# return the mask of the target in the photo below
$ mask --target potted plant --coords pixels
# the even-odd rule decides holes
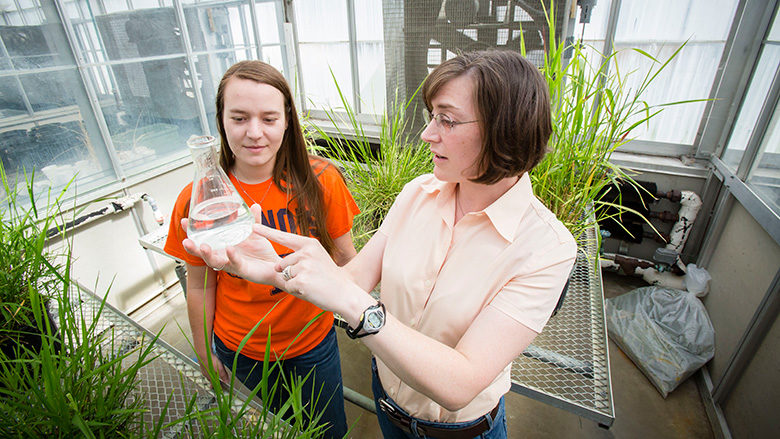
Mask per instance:
[[[52,264],[57,258],[47,247],[47,232],[52,224],[54,216],[51,206],[58,204],[65,192],[65,188],[53,203],[48,203],[44,209],[39,209],[33,193],[34,173],[28,177],[25,173],[26,194],[29,198],[29,205],[22,201],[18,183],[10,181],[3,167],[0,163],[0,180],[5,196],[0,207],[0,289],[0,346],[3,352],[10,356],[22,346],[33,348],[40,345],[40,331],[37,330],[30,299],[37,299],[46,304],[59,287],[59,282],[55,275],[60,268]]]
[[[650,105],[641,97],[658,76],[678,54],[685,44],[680,46],[669,58],[660,61],[642,50],[632,49],[651,63],[637,88],[631,89],[624,87],[627,76],[639,73],[634,71],[621,73],[617,60],[620,52],[614,52],[605,57],[596,50],[577,41],[569,45],[559,43],[555,33],[552,9],[547,16],[549,36],[546,40],[548,45],[541,71],[549,87],[551,101],[553,131],[545,157],[530,174],[535,194],[578,239],[586,229],[610,217],[629,212],[638,216],[652,226],[642,214],[619,204],[620,194],[610,193],[620,187],[636,191],[646,191],[633,180],[628,170],[611,162],[610,158],[615,150],[632,139],[631,134],[634,129],[649,122],[665,107],[695,101],[684,101]],[[598,54],[596,61],[591,60],[587,52]],[[521,39],[521,53],[525,56],[525,44]]]
[[[149,348],[140,352],[135,363],[125,361],[136,352],[123,352],[113,344],[112,332],[99,332],[95,325],[97,320],[87,325],[78,307],[73,304],[70,295],[75,287],[71,282],[69,254],[52,251],[47,238],[57,216],[67,185],[54,200],[48,199],[45,206],[40,206],[34,196],[34,174],[25,177],[25,185],[21,190],[17,181],[11,181],[0,164],[0,178],[5,195],[0,212],[0,293],[2,297],[0,308],[0,407],[6,419],[0,427],[0,437],[60,437],[74,435],[88,437],[115,437],[130,434],[143,413],[139,400],[132,398],[137,380],[137,370],[149,362]],[[28,199],[20,197],[26,192]]]

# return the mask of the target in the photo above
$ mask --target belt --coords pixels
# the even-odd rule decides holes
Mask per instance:
[[[445,428],[427,425],[416,424],[416,435],[445,439],[473,439],[491,428],[486,417],[482,417],[479,423],[466,427],[458,428]],[[412,418],[400,412],[383,398],[378,400],[380,407],[390,421],[395,425],[408,433],[415,434],[412,430]],[[491,419],[495,420],[499,408],[500,402],[490,413]]]

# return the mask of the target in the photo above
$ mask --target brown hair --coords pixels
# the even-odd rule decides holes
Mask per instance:
[[[285,114],[288,124],[275,160],[272,177],[273,183],[290,194],[289,202],[297,199],[297,208],[294,215],[300,233],[306,236],[310,232],[319,239],[325,249],[332,255],[335,251],[334,239],[327,233],[323,190],[319,181],[312,168],[310,159],[319,162],[327,162],[323,159],[307,153],[306,143],[289,86],[286,80],[280,72],[270,65],[260,61],[251,60],[236,63],[227,70],[220,81],[216,97],[216,116],[221,142],[220,165],[227,173],[235,163],[235,157],[228,144],[223,121],[225,88],[231,78],[236,77],[270,85],[281,92],[285,101]],[[321,168],[321,172],[330,164]]]
[[[534,168],[544,156],[549,138],[552,132],[549,91],[546,82],[537,68],[518,53],[504,50],[490,50],[465,53],[444,62],[435,68],[425,80],[422,91],[425,104],[428,110],[432,110],[432,100],[443,86],[452,79],[465,75],[472,76],[475,85],[473,98],[476,105],[477,117],[484,138],[477,165],[480,175],[472,180],[477,183],[492,184],[503,178],[520,175]]]

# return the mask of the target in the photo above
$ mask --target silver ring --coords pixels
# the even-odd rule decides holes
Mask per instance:
[[[226,264],[223,264],[223,266],[219,268],[215,268],[213,267],[211,268],[215,271],[221,271],[223,268],[224,270],[224,268]]]
[[[291,269],[292,265],[285,267],[282,272],[283,279],[286,281],[292,280],[293,276],[291,272]]]

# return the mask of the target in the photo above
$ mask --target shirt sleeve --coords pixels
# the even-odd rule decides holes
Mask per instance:
[[[202,259],[192,255],[184,249],[182,242],[187,236],[186,231],[181,226],[181,219],[188,216],[189,205],[192,188],[192,183],[185,187],[179,195],[175,203],[171,216],[167,238],[164,247],[164,251],[175,258],[182,260],[192,265],[201,266],[207,265]]]
[[[325,202],[325,206],[327,210],[326,225],[328,232],[334,239],[344,235],[352,229],[354,218],[360,211],[354,199],[349,191],[341,174],[334,165],[328,164],[319,175],[319,179],[323,187]]]
[[[558,243],[534,259],[538,262],[534,267],[512,278],[494,298],[489,306],[495,308],[536,332],[540,333],[552,314],[570,274],[576,257],[576,244],[573,239]]]

